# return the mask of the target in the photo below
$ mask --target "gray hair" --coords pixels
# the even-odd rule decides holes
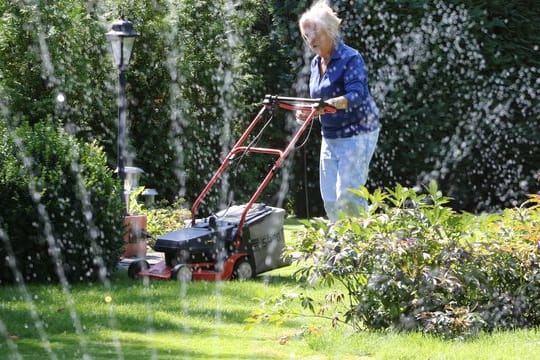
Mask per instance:
[[[326,0],[319,0],[312,5],[309,9],[302,14],[299,20],[299,26],[302,32],[303,25],[307,22],[315,24],[318,29],[322,29],[326,31],[332,38],[337,39],[340,37],[339,32],[339,28],[341,21]]]

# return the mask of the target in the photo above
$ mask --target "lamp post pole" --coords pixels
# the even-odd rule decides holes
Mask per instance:
[[[126,99],[125,95],[126,79],[126,71],[123,69],[119,69],[118,80],[118,119],[117,160],[118,174],[121,186],[121,191],[120,191],[122,206],[126,214],[130,211],[126,208],[128,203],[125,186],[126,173],[125,170],[125,163],[126,119]]]
[[[125,167],[126,117],[126,98],[125,94],[126,80],[126,72],[129,65],[135,38],[139,35],[134,30],[131,23],[123,18],[125,17],[122,15],[121,19],[113,22],[111,30],[106,35],[110,42],[114,60],[114,65],[119,69],[118,82],[118,111],[117,168],[118,174],[121,184],[121,199],[122,205],[126,215],[128,212],[125,185],[126,176]]]

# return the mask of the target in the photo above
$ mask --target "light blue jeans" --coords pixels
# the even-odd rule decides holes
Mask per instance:
[[[320,157],[320,189],[326,213],[332,224],[342,216],[360,216],[360,206],[367,210],[367,201],[360,197],[349,192],[348,188],[358,188],[366,184],[369,167],[377,142],[379,134],[379,129],[366,133],[362,133],[353,137],[332,139],[322,138]]]

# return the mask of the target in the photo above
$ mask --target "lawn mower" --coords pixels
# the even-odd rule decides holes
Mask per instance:
[[[128,275],[133,278],[147,277],[161,279],[176,279],[181,281],[202,280],[210,281],[236,279],[243,280],[252,278],[261,273],[288,265],[290,263],[281,256],[285,246],[283,227],[285,213],[283,209],[265,205],[256,201],[312,122],[318,114],[335,112],[336,108],[319,99],[312,99],[266,95],[262,103],[262,108],[232,148],[208,183],[194,202],[191,209],[191,220],[187,227],[157,237],[153,247],[155,251],[164,253],[164,260],[151,266],[143,258],[131,263],[128,269]],[[269,154],[277,158],[264,179],[247,203],[229,207],[205,218],[197,218],[198,208],[205,197],[235,157],[248,153]],[[284,150],[252,146],[253,142],[245,144],[253,131],[276,107],[292,111],[304,111],[308,117],[297,129],[291,140]],[[266,126],[263,126],[261,132],[253,138],[258,138]]]

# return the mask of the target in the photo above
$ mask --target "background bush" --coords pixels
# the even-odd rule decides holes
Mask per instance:
[[[105,148],[110,168],[116,167],[116,70],[112,66],[104,35],[123,9],[141,36],[136,40],[133,61],[127,76],[128,115],[130,147],[129,162],[146,170],[142,183],[155,189],[171,203],[181,196],[190,204],[218,166],[225,153],[254,116],[265,93],[306,96],[309,58],[298,32],[297,18],[309,5],[310,1],[250,0],[232,4],[226,1],[203,2],[192,0],[90,3],[79,0],[64,2],[0,2],[0,92],[6,120],[16,126],[22,116],[32,124],[49,116],[62,121],[67,131],[86,141],[96,141]],[[493,210],[518,205],[527,194],[537,192],[538,144],[538,58],[540,4],[528,1],[480,1],[476,0],[432,1],[421,0],[355,1],[337,0],[332,2],[343,22],[344,40],[361,51],[370,70],[370,87],[382,113],[383,130],[371,169],[369,187],[417,186],[436,178],[442,190],[453,198],[452,207],[473,211]],[[318,187],[318,165],[319,129],[315,127],[306,146],[294,155],[262,197],[263,202],[283,202],[300,216],[323,214]],[[270,160],[255,158],[238,168],[239,176],[226,177],[203,205],[202,213],[218,209],[231,198],[241,203],[253,191]],[[291,135],[290,117],[281,116],[264,139],[277,148]],[[57,101],[62,94],[66,101]]]
[[[119,190],[111,169],[106,164],[106,157],[103,149],[96,144],[77,141],[49,121],[43,121],[33,126],[23,125],[9,133],[4,127],[0,127],[0,214],[0,282],[61,281],[79,281],[104,276],[116,268],[122,245],[122,226],[121,222],[123,211],[120,201]]]

